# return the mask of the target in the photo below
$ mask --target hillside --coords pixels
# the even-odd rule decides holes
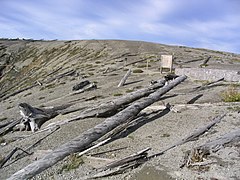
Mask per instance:
[[[159,74],[159,62],[162,54],[169,54],[174,55],[174,68],[195,68],[240,71],[240,55],[226,52],[180,46],[172,46],[160,44],[136,41],[112,40],[76,40],[70,41],[14,40],[0,39],[0,125],[20,118],[18,103],[27,103],[37,108],[50,107],[60,107],[69,104],[64,110],[69,113],[61,113],[43,124],[40,130],[45,128],[48,124],[70,119],[78,115],[84,110],[112,100],[148,86],[152,80],[160,80],[165,74]],[[221,81],[212,85],[210,80],[200,80],[189,78],[166,94],[162,96],[161,100],[154,103],[151,108],[161,107],[168,103],[177,109],[176,111],[156,110],[146,110],[148,115],[145,120],[135,125],[126,133],[109,143],[89,152],[87,157],[77,158],[72,155],[36,176],[36,179],[80,179],[92,172],[99,160],[93,160],[88,156],[105,151],[97,157],[104,159],[120,159],[150,146],[150,155],[159,152],[190,134],[195,130],[209,123],[215,116],[227,113],[223,120],[195,141],[191,141],[170,150],[161,156],[154,158],[135,169],[119,175],[107,177],[106,179],[146,179],[146,173],[150,179],[159,179],[159,175],[165,179],[177,178],[182,179],[208,179],[212,178],[219,179],[240,179],[239,171],[240,161],[239,141],[229,144],[211,156],[210,160],[215,162],[195,169],[186,167],[178,168],[182,164],[186,152],[199,145],[222,136],[227,133],[239,129],[240,106],[239,102],[225,102],[225,94],[231,91],[239,95],[240,89],[239,82]],[[5,179],[39,158],[38,153],[42,151],[51,151],[105,120],[105,117],[92,117],[61,125],[60,129],[45,139],[32,149],[33,155],[24,157],[11,164],[7,163],[0,171],[0,179]],[[49,132],[35,133],[28,131],[14,131],[1,136],[1,157],[5,156],[16,147],[27,148]],[[98,87],[81,93],[73,94],[72,87],[85,80],[93,83]],[[133,71],[123,87],[116,87],[129,68]],[[66,170],[66,166],[73,161],[74,157],[80,162],[77,167]],[[208,58],[210,58],[205,66],[198,66]],[[120,112],[127,105],[115,110]],[[114,149],[120,149],[110,152],[104,152]],[[101,165],[105,165],[99,159]]]

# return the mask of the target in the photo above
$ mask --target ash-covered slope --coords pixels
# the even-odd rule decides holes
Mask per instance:
[[[54,75],[73,71],[81,76],[93,76],[104,71],[108,68],[113,70],[123,66],[124,60],[127,57],[127,64],[130,64],[136,61],[149,59],[150,61],[158,63],[161,54],[174,54],[174,65],[184,67],[188,66],[192,67],[197,66],[206,59],[211,56],[209,67],[215,66],[220,68],[224,65],[228,68],[236,68],[236,64],[240,64],[240,55],[229,53],[204,49],[191,48],[180,46],[171,46],[160,44],[136,41],[110,40],[59,41],[9,40],[2,39],[0,42],[0,90],[1,98],[16,91],[34,85],[38,82],[46,81],[49,77],[49,75]]]

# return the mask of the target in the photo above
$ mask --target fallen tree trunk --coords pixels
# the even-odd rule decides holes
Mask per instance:
[[[10,123],[6,126],[0,129],[0,135],[3,135],[12,130],[14,126],[15,126],[21,122],[22,118],[15,120]]]
[[[131,73],[132,72],[130,68],[121,80],[118,85],[118,87],[120,87],[124,85],[127,79],[131,74]]]
[[[190,141],[196,140],[199,136],[203,134],[211,128],[216,124],[219,123],[226,114],[221,115],[217,116],[213,119],[213,121],[206,125],[202,127],[201,127],[194,132],[188,136],[184,138],[178,142],[174,144],[169,147],[168,147],[160,152],[153,155],[149,157],[149,159],[163,154],[167,151],[177,146],[181,145]]]
[[[115,128],[119,125],[126,122],[129,119],[135,116],[143,109],[157,101],[160,100],[161,96],[169,91],[180,83],[184,81],[187,77],[184,75],[177,78],[171,82],[167,85],[146,97],[134,103],[118,113],[92,128],[86,131],[79,136],[72,140],[66,143],[49,153],[41,159],[30,164],[24,168],[12,175],[9,179],[10,180],[28,179],[40,173],[55,164],[59,161],[63,159],[70,154],[85,150],[88,145],[97,140],[110,131]]]
[[[221,147],[222,149],[223,145],[233,142],[235,142],[240,141],[240,129],[238,129],[234,131],[226,134],[221,137],[214,140],[206,143],[196,148],[197,149],[201,149],[205,151],[214,151],[214,152],[218,151]]]
[[[193,90],[189,92],[191,92],[203,90],[212,86],[209,86],[219,82],[224,81],[224,78],[221,78],[215,81],[210,82],[201,86],[200,86],[193,88]]]
[[[100,172],[92,176],[85,177],[82,179],[93,179],[105,177],[113,175],[122,173],[128,169],[131,169],[140,165],[146,162],[148,153],[147,152],[152,148],[147,148],[145,149],[140,151],[136,153],[122,159],[114,161],[111,163],[102,168],[98,169]]]
[[[130,103],[136,100],[146,96],[156,91],[156,89],[163,87],[166,81],[167,80],[163,79],[158,81],[155,84],[150,86],[151,87],[144,88],[134,92],[126,94],[126,95],[120,97],[109,102],[104,103],[87,109],[82,112],[81,113],[81,114],[66,120],[62,121],[62,120],[48,125],[46,128],[52,128],[52,126],[62,125],[70,122],[86,118],[95,117],[109,117],[109,116],[114,114],[121,108],[125,105]]]
[[[185,166],[190,167],[194,166],[196,163],[203,162],[205,157],[213,152],[217,152],[219,149],[223,148],[226,144],[238,142],[239,144],[240,138],[240,129],[238,129],[236,130],[231,132],[224,135],[223,136],[212,141],[210,141],[204,144],[199,146],[192,149],[188,156],[189,157],[186,157],[184,164],[181,165],[181,167]]]

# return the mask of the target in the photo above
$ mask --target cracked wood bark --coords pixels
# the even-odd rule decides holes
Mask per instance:
[[[0,135],[3,135],[12,130],[14,126],[15,126],[21,122],[22,118],[15,120],[10,123],[6,126],[4,126],[4,127],[0,129]]]
[[[132,104],[123,110],[113,116],[106,119],[106,120],[92,128],[84,132],[79,136],[68,142],[62,145],[46,155],[41,159],[30,164],[24,168],[20,170],[7,179],[14,180],[27,179],[33,177],[38,174],[57,163],[59,161],[63,159],[70,154],[85,150],[88,145],[97,140],[110,131],[115,128],[119,125],[126,122],[130,118],[136,116],[141,110],[159,100],[160,100],[161,96],[163,95],[182,82],[188,77],[184,75],[177,78],[171,82],[167,85],[146,97]]]
[[[128,104],[136,100],[146,96],[156,91],[156,89],[163,87],[166,81],[165,79],[160,79],[162,80],[158,80],[156,84],[149,86],[151,87],[144,88],[131,93],[129,93],[123,96],[113,100],[109,102],[104,103],[85,110],[86,111],[81,112],[81,114],[71,118],[63,121],[59,121],[48,125],[46,128],[47,129],[53,127],[51,126],[61,125],[74,121],[86,118],[95,117],[108,117],[111,115],[115,114],[118,110],[120,108],[127,104]]]
[[[236,130],[226,134],[221,137],[214,140],[206,143],[202,145],[197,147],[196,149],[200,149],[206,151],[212,151],[216,152],[217,151],[223,147],[223,145],[233,142],[237,142],[240,141],[240,129],[238,129]]]
[[[235,142],[239,143],[240,139],[240,129],[238,129],[236,130],[231,132],[223,135],[223,136],[214,140],[208,142],[197,147],[193,148],[187,157],[185,157],[185,162],[179,167],[183,167],[186,165],[187,167],[191,167],[198,163],[203,161],[204,160],[204,156],[208,155],[213,152],[217,152],[220,149],[224,147],[224,145],[231,143],[235,143]]]
[[[201,86],[198,86],[192,89],[194,90],[190,91],[191,92],[203,90],[212,86],[209,86],[219,82],[224,81],[224,78],[221,78],[215,81],[210,82]]]
[[[98,169],[100,172],[92,176],[85,177],[82,179],[93,179],[105,177],[121,173],[128,169],[136,167],[146,162],[147,156],[148,155],[147,151],[151,150],[151,148],[147,148],[145,149],[140,151],[136,153],[122,159],[114,161],[102,168]]]
[[[121,80],[118,85],[118,87],[120,87],[124,85],[127,79],[131,74],[131,73],[132,72],[130,68]]]

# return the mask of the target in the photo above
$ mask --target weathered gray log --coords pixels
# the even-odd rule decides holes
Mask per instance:
[[[127,79],[131,74],[131,73],[132,72],[130,68],[121,80],[118,85],[118,87],[120,87],[124,85]]]
[[[3,118],[3,120],[0,120],[0,129],[8,125],[14,121],[14,120],[9,121],[7,118]]]
[[[28,147],[24,150],[18,147],[14,148],[4,159],[5,160],[1,161],[0,166],[0,168],[2,168],[6,162],[10,159],[17,150],[21,150],[22,152],[18,154],[17,155],[14,159],[14,161],[10,163],[13,163],[14,162],[23,157],[23,154],[31,155],[32,153],[33,152],[28,152],[43,140],[52,134],[60,128],[61,127],[58,127],[56,128],[49,133],[43,137],[41,138],[33,144]]]
[[[89,80],[85,80],[73,86],[72,91],[76,91],[85,87],[86,85],[90,84],[90,81]]]
[[[119,160],[117,160],[109,164],[102,168],[99,169],[101,170],[105,170],[114,168],[118,166],[120,166],[126,163],[128,163],[132,161],[136,160],[143,157],[146,157],[147,153],[147,151],[151,150],[152,149],[148,147],[148,148],[142,150],[138,152],[126,157]]]
[[[203,57],[200,57],[200,58],[186,61],[185,61],[180,64],[187,64],[193,62],[202,61],[203,59]]]
[[[2,159],[0,163],[0,167],[1,169],[4,165],[14,154],[16,152],[19,150],[20,150],[24,153],[29,154],[27,155],[31,155],[33,153],[28,153],[28,152],[18,147],[17,147],[13,149],[7,156],[3,158],[3,161]]]
[[[30,89],[39,85],[37,82],[32,85],[24,88],[23,88],[12,93],[8,95],[2,97],[1,101],[2,99],[2,101],[8,99],[8,98],[16,95],[22,92]]]
[[[96,89],[97,89],[97,85],[95,83],[91,83],[89,84],[87,85],[89,86],[86,86],[83,88],[75,91],[69,94],[70,96],[82,93],[86,91],[90,91]]]
[[[208,61],[210,60],[211,56],[208,57],[203,61],[204,62],[200,64],[199,67],[202,67],[207,66]]]
[[[11,122],[11,123],[4,127],[0,129],[0,135],[3,135],[12,130],[14,126],[15,126],[21,122],[22,118],[15,120]]]
[[[193,167],[196,163],[201,162],[204,160],[204,157],[212,153],[212,152],[216,152],[220,149],[224,147],[224,145],[231,143],[235,143],[235,142],[239,143],[240,139],[240,129],[238,129],[236,130],[231,132],[224,135],[223,136],[212,141],[210,141],[197,147],[193,148],[189,154],[185,158],[185,162],[180,166],[182,167],[186,165],[188,167]]]
[[[198,87],[193,88],[193,90],[189,92],[193,92],[197,90],[199,90],[197,91],[203,90],[209,87],[212,87],[209,85],[212,85],[219,82],[224,81],[224,78],[221,78],[215,81],[210,82],[201,86],[196,86]]]
[[[160,79],[162,80],[157,81],[157,83],[151,86],[132,92],[113,100],[109,102],[104,103],[87,109],[82,112],[81,113],[81,114],[71,118],[72,119],[62,120],[54,123],[48,124],[50,125],[45,128],[52,128],[52,126],[61,125],[74,121],[86,118],[95,117],[108,117],[114,114],[119,111],[119,109],[128,104],[136,100],[146,96],[154,92],[159,88],[163,87],[166,81],[165,79]]]
[[[79,136],[68,142],[62,145],[46,155],[41,159],[30,164],[24,168],[12,175],[8,180],[14,180],[27,179],[32,177],[40,173],[55,164],[59,161],[63,159],[70,154],[85,150],[88,145],[97,140],[110,131],[115,128],[119,125],[126,122],[130,118],[135,116],[143,109],[157,101],[160,100],[161,96],[169,91],[180,83],[184,81],[187,77],[183,75],[171,82],[167,85],[146,97],[132,104],[123,110],[111,117],[106,119],[106,120],[92,128],[86,131]]]
[[[56,116],[62,111],[59,110],[62,110],[72,105],[73,104],[68,104],[60,106],[49,108],[39,108],[33,107],[30,105],[26,103],[20,103],[18,106],[20,110],[20,113],[23,118],[23,120],[22,124],[24,124],[28,125],[28,122],[32,131],[33,133],[35,130],[39,130],[39,129],[43,123],[52,118]]]
[[[214,118],[212,122],[202,127],[201,127],[194,132],[188,136],[184,138],[178,142],[174,144],[169,147],[168,147],[160,152],[153,155],[152,154],[150,158],[149,156],[149,159],[163,154],[167,151],[177,146],[181,145],[190,141],[196,140],[199,136],[203,134],[216,124],[220,122],[223,117],[225,117],[226,114],[222,114],[224,115],[217,116]]]
[[[205,151],[211,151],[215,152],[222,148],[223,146],[224,145],[233,142],[231,143],[238,142],[240,141],[240,129],[238,129],[236,130],[226,134],[221,137],[214,140],[206,143],[195,148],[197,149],[201,149]]]
[[[128,169],[139,166],[139,165],[144,163],[147,159],[147,151],[148,151],[152,148],[147,148],[145,149],[140,151],[127,157],[123,158],[119,160],[114,161],[102,168],[98,169],[100,172],[92,176],[85,177],[82,179],[92,179],[105,177],[121,173]]]

